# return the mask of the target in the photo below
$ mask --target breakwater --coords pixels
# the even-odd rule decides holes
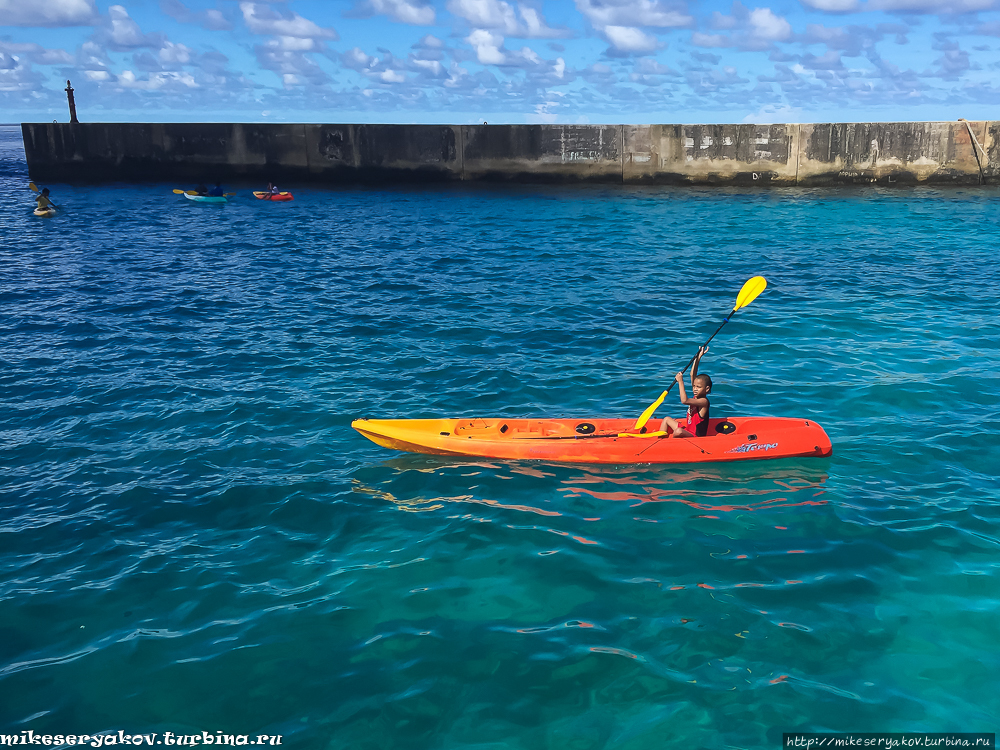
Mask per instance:
[[[1000,179],[1000,121],[877,123],[662,125],[416,125],[195,123],[25,123],[21,129],[31,178],[52,182],[268,180],[286,182],[367,183],[479,181],[782,186],[813,186],[855,184],[983,184]]]

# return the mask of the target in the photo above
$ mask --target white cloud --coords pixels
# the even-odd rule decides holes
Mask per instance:
[[[358,47],[355,47],[342,54],[341,59],[345,66],[351,69],[360,70],[371,67],[378,62],[377,58],[369,56]]]
[[[695,46],[713,48],[720,48],[730,46],[731,42],[728,37],[716,34],[707,34],[696,32],[692,34],[691,41]]]
[[[531,38],[549,38],[563,36],[567,34],[549,28],[540,13],[534,8],[524,6],[519,4],[518,9],[524,24],[525,31],[524,36]]]
[[[785,105],[768,104],[761,107],[757,112],[747,115],[743,120],[744,123],[766,124],[776,124],[797,123],[801,122],[802,113],[801,109]]]
[[[793,34],[792,26],[784,17],[776,15],[771,9],[766,7],[749,10],[738,1],[733,3],[731,16],[714,11],[709,24],[714,29],[723,29],[730,33],[726,35],[717,35],[695,32],[692,36],[692,42],[695,46],[708,47],[734,47],[750,50],[764,50],[770,48],[776,42],[789,40]]]
[[[996,9],[997,4],[996,0],[870,0],[868,9],[904,13],[931,14],[947,15],[971,13]]]
[[[516,12],[512,5],[502,0],[449,0],[447,7],[451,13],[466,20],[473,28],[497,31],[510,36],[526,38],[553,38],[567,36],[568,32],[550,28],[537,9],[518,3]]]
[[[193,56],[191,49],[180,43],[175,44],[166,40],[158,53],[159,62],[166,64],[186,64],[191,62]]]
[[[611,26],[673,28],[690,26],[694,19],[686,13],[670,7],[659,0],[575,0],[578,9],[594,27],[598,29]]]
[[[10,58],[16,61],[20,58],[27,58],[31,63],[43,65],[70,65],[74,62],[72,55],[61,49],[47,49],[38,44],[30,43],[19,43],[7,42],[0,40],[0,55],[5,54]]]
[[[280,36],[268,44],[285,51],[304,52],[314,50],[317,46],[315,39],[290,36]]]
[[[285,16],[279,16],[266,4],[250,2],[241,2],[239,6],[248,29],[255,34],[270,34],[280,36],[304,38],[325,38],[334,39],[338,38],[336,31],[331,28],[324,28],[296,13],[290,13]]]
[[[412,25],[430,25],[435,23],[436,17],[433,6],[427,4],[410,2],[406,0],[366,0],[361,7],[362,13],[385,15],[399,22]]]
[[[445,74],[445,69],[441,62],[436,60],[415,59],[412,60],[412,64],[422,72],[425,72],[433,77],[443,77]]]
[[[792,33],[792,28],[788,21],[782,17],[776,15],[768,8],[755,8],[750,14],[750,22],[753,35],[758,38],[770,41],[782,41],[788,39]]]
[[[444,86],[451,88],[459,88],[465,85],[466,80],[469,78],[468,70],[459,66],[457,63],[453,62],[449,71],[449,78],[444,82]]]
[[[475,27],[486,29],[496,29],[508,34],[516,33],[517,27],[517,21],[515,11],[511,5],[501,0],[449,0],[448,9],[455,15],[462,17]]]
[[[108,7],[108,16],[110,20],[109,40],[115,47],[124,48],[131,48],[149,45],[149,40],[141,31],[138,25],[129,15],[126,9],[120,5],[113,5]]]
[[[845,13],[852,12],[858,9],[859,5],[858,0],[801,0],[802,4],[808,8],[821,11],[833,13]]]
[[[497,35],[483,29],[475,29],[465,40],[475,49],[478,61],[485,65],[506,63],[506,56],[501,49],[504,40],[503,36]]]
[[[182,23],[188,23],[197,24],[209,30],[228,30],[233,27],[228,18],[219,10],[215,9],[193,12],[179,0],[160,0],[160,9],[167,15]]]
[[[104,69],[110,65],[110,61],[105,50],[100,45],[93,41],[87,41],[82,44],[79,49],[77,55],[77,65],[82,68],[92,70]]]
[[[109,72],[105,70],[86,70],[84,73],[87,79],[91,81],[97,81],[97,82],[109,80],[111,76]]]
[[[91,25],[96,21],[98,15],[92,0],[44,0],[39,2],[29,3],[19,0],[0,0],[0,26],[53,27]]]
[[[630,53],[650,52],[658,48],[657,39],[636,28],[622,26],[610,25],[603,28],[603,32],[610,44],[617,50]]]
[[[150,91],[158,90],[168,86],[174,88],[197,88],[198,84],[190,73],[164,72],[151,74],[145,79],[139,79],[131,70],[127,70],[117,77],[116,83],[123,88]]]
[[[380,73],[379,80],[385,83],[402,83],[406,81],[405,76],[394,70],[390,69]]]

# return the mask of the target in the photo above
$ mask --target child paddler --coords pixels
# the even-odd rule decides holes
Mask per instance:
[[[675,437],[705,437],[708,431],[710,411],[710,403],[707,397],[711,390],[713,384],[709,375],[697,373],[701,358],[707,351],[707,347],[700,347],[691,370],[691,381],[692,397],[688,397],[685,391],[683,373],[679,372],[674,376],[679,385],[679,391],[680,403],[688,406],[687,416],[683,427],[678,421],[666,416],[661,423],[660,430],[665,431],[669,427]]]
[[[50,190],[44,187],[36,198],[37,210],[42,211],[50,209],[56,209],[57,207],[50,199]]]

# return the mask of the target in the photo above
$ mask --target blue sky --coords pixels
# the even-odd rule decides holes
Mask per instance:
[[[0,0],[0,122],[67,120],[64,81],[73,79],[81,121],[257,121],[475,123],[640,123],[860,121],[1000,119],[1000,0],[799,0],[703,3],[666,0],[171,0]]]

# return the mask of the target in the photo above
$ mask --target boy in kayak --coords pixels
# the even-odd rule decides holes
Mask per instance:
[[[37,208],[39,210],[54,209],[58,207],[49,199],[50,192],[48,188],[44,188],[36,198]]]
[[[217,181],[214,187],[207,192],[207,196],[219,197],[223,197],[224,193],[221,183]]]
[[[198,195],[203,196],[207,194],[207,188],[203,183],[199,183],[195,189],[195,194]]]
[[[680,403],[688,406],[688,412],[685,427],[681,427],[677,420],[665,416],[661,423],[660,430],[665,432],[669,426],[672,431],[674,437],[706,437],[708,429],[710,412],[710,403],[707,397],[711,390],[712,384],[711,378],[707,375],[698,373],[698,368],[701,358],[708,349],[701,346],[691,368],[691,381],[692,397],[688,397],[685,391],[683,373],[679,372],[674,376],[679,385],[680,393]]]
[[[269,181],[267,191],[272,195],[276,195],[280,192],[277,186],[270,182]]]

